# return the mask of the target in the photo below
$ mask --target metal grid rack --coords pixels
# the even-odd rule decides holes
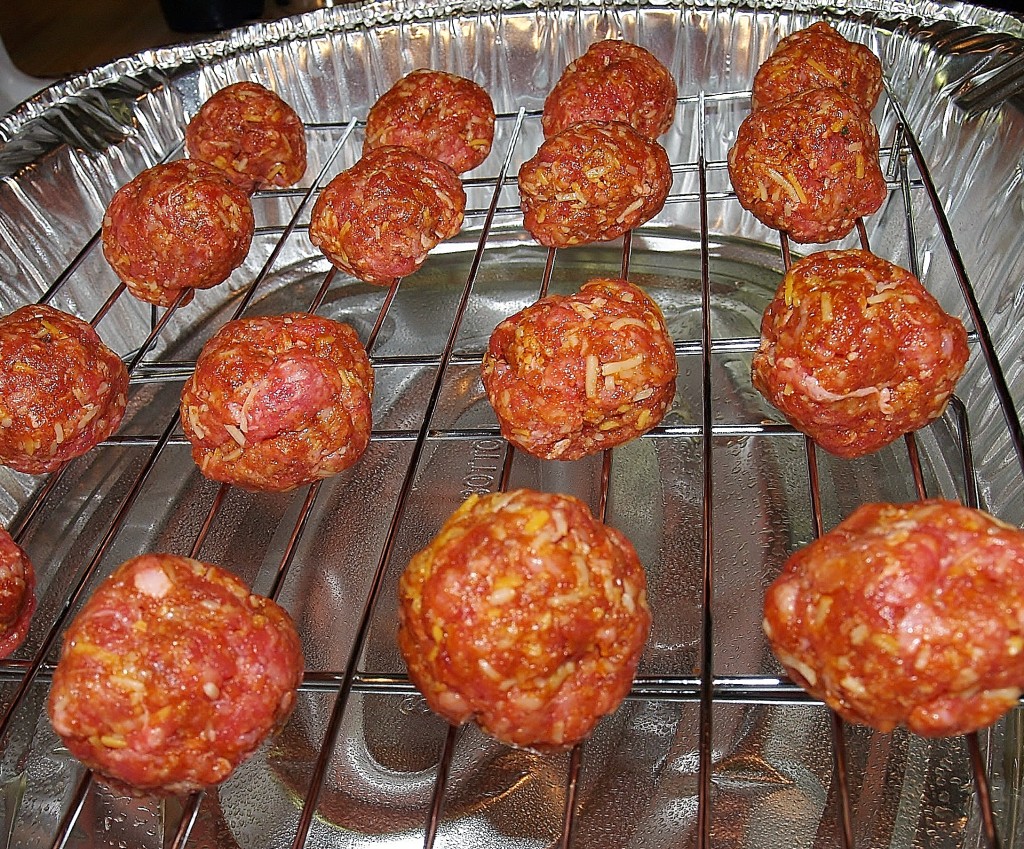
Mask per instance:
[[[306,846],[317,820],[333,752],[344,742],[346,712],[357,695],[404,701],[415,693],[402,673],[375,671],[364,651],[398,546],[400,535],[428,446],[485,440],[492,448],[501,442],[497,427],[440,423],[437,414],[450,381],[476,369],[483,350],[459,344],[462,323],[475,298],[479,272],[501,223],[516,219],[514,163],[521,150],[524,125],[538,120],[539,113],[522,111],[499,115],[500,165],[494,175],[467,180],[467,231],[476,240],[443,346],[438,353],[380,354],[377,346],[401,284],[382,292],[372,325],[362,335],[378,374],[418,368],[430,376],[425,402],[411,426],[375,426],[373,443],[403,443],[403,466],[391,469],[394,500],[361,602],[346,613],[355,624],[347,660],[341,665],[309,664],[301,691],[326,697],[330,707],[306,786],[297,791],[297,814],[280,844]],[[676,339],[677,357],[695,367],[701,402],[691,421],[668,420],[642,439],[687,441],[700,455],[701,546],[693,555],[698,564],[701,623],[697,669],[692,675],[638,673],[630,699],[692,704],[698,706],[696,846],[713,845],[714,704],[779,705],[812,703],[802,691],[781,677],[718,674],[714,659],[715,587],[716,574],[714,440],[731,437],[800,438],[789,426],[778,421],[716,420],[711,358],[718,352],[749,353],[758,347],[756,337],[715,339],[712,326],[712,230],[709,203],[736,203],[725,178],[725,161],[707,153],[708,103],[747,102],[749,91],[680,98],[680,111],[695,115],[695,157],[672,164],[676,182],[667,204],[695,204],[698,210],[700,338]],[[185,448],[175,413],[158,432],[123,432],[105,443],[103,450],[140,449],[144,458],[87,545],[90,553],[72,579],[30,661],[7,660],[0,664],[0,676],[13,687],[0,718],[0,736],[6,747],[22,747],[21,766],[31,756],[32,740],[22,742],[25,711],[39,708],[38,689],[48,682],[61,633],[132,528],[129,517],[145,492],[151,473],[170,446]],[[1022,469],[1024,454],[1020,425],[956,246],[918,147],[897,104],[889,100],[885,121],[892,129],[884,151],[893,203],[902,204],[911,269],[918,275],[914,195],[925,195],[938,222],[972,322],[971,343],[985,356]],[[308,124],[310,139],[330,138],[327,150],[315,180],[304,189],[261,192],[255,197],[259,237],[273,242],[261,270],[230,306],[232,318],[247,314],[257,302],[286,244],[303,239],[312,199],[354,149],[361,123],[353,121]],[[195,361],[153,354],[179,305],[153,312],[149,335],[126,358],[135,392],[185,379]],[[316,568],[299,555],[322,487],[320,482],[305,490],[285,515],[284,537],[266,594],[277,598],[297,570]],[[62,792],[56,829],[38,843],[55,847],[81,844],[87,810],[98,792],[92,771],[79,769],[75,782]],[[422,827],[422,845],[433,847],[443,826],[461,731],[449,727],[443,736]],[[831,717],[835,785],[831,805],[838,817],[837,833],[844,848],[856,846],[851,783],[843,723]],[[164,846],[206,845],[195,833],[204,808],[216,794],[193,793],[185,799],[159,802]],[[580,818],[580,777],[589,742],[573,749],[564,764],[561,821],[550,843],[562,847],[573,845]],[[17,542],[26,538],[64,492],[67,465],[46,480],[10,529]],[[986,775],[988,755],[975,734],[967,742],[986,845],[999,846]],[[958,445],[965,500],[978,503],[966,408],[954,397],[946,417]],[[201,557],[210,532],[225,519],[230,487],[207,487],[212,496],[196,521],[188,556]],[[486,489],[510,485],[515,457],[503,441],[489,453],[489,473],[473,483]],[[818,462],[812,442],[804,444],[811,502],[803,507],[817,535],[824,530]],[[98,233],[41,298],[45,302],[58,300],[66,283],[98,250]],[[616,451],[602,457],[596,492],[596,515],[606,516]],[[906,440],[914,491],[923,498],[927,482],[913,435]],[[321,309],[337,275],[333,270],[323,273],[316,294],[295,309]],[[621,264],[601,269],[606,276],[629,276],[634,237],[629,233],[622,241]],[[546,294],[558,259],[548,250],[536,296]],[[90,320],[97,326],[124,295],[122,284]],[[7,795],[7,835],[15,834],[19,802]],[[787,266],[790,248],[783,236],[780,250]],[[862,222],[857,233],[866,248],[868,235]]]

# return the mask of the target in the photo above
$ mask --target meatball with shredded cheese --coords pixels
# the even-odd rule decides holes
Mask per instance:
[[[94,329],[83,320],[46,305],[29,305],[0,319],[0,463],[21,472],[35,475],[54,471],[66,462],[83,455],[118,429],[127,405],[128,371],[120,358],[103,343]]]
[[[909,504],[866,504],[828,533],[792,555],[765,595],[764,629],[775,654],[796,683],[824,701],[848,721],[887,731],[901,725],[924,736],[951,736],[988,726],[1016,704],[1024,688],[1024,533],[984,513],[949,501],[933,500]]]
[[[223,170],[230,180],[247,192],[275,186],[286,187],[296,184],[305,173],[307,154],[304,125],[293,108],[274,92],[257,83],[247,81],[232,84],[214,93],[203,105],[187,126],[185,135],[186,147],[190,158],[204,161]]]
[[[254,232],[254,216],[247,193],[229,180],[224,171],[201,161],[179,160],[147,169],[116,192],[107,208],[102,225],[103,253],[112,268],[134,296],[149,303],[165,306],[172,304],[184,290],[210,288],[224,281],[246,258]],[[182,303],[192,300],[190,291]]]
[[[672,123],[676,105],[677,87],[672,75],[654,55],[640,46],[622,40],[604,40],[595,43],[581,56],[567,66],[545,100],[541,123],[546,138],[552,137],[575,123],[620,121],[628,124],[641,136],[653,140],[668,130]]]
[[[52,725],[70,751],[86,765],[130,789],[148,792],[182,792],[219,784],[285,722],[294,705],[304,666],[300,641],[291,618],[274,601],[254,594],[237,576],[216,566],[169,554],[147,554],[125,562],[98,587],[66,631],[47,704]]]
[[[34,569],[27,555],[14,541],[6,529],[0,527],[0,658],[7,657],[19,647],[27,635],[36,606]]]
[[[598,279],[587,282],[576,295],[546,297],[499,324],[491,336],[482,364],[482,381],[505,437],[518,448],[540,458],[570,460],[618,446],[649,431],[659,423],[674,398],[677,369],[674,347],[657,304],[638,287],[623,280]]]
[[[888,191],[878,160],[879,136],[869,114],[850,97],[835,89],[814,89],[754,112],[744,119],[728,156],[728,169],[739,203],[765,225],[786,232],[797,243],[822,243],[842,238],[852,230],[858,218],[878,211]]]
[[[656,142],[647,140],[622,123],[591,123],[576,124],[544,142],[534,157],[523,164],[519,173],[519,187],[525,227],[542,245],[559,248],[613,239],[653,218],[663,207],[672,183],[672,172],[666,151]]]
[[[408,147],[423,155],[443,162],[460,174],[476,167],[486,159],[490,151],[494,135],[495,113],[491,99],[484,89],[471,80],[445,72],[422,69],[406,75],[375,102],[368,114],[363,152],[390,145]]]
[[[851,97],[869,112],[874,108],[882,88],[882,69],[878,57],[864,45],[848,41],[826,22],[817,22],[811,26],[794,33],[781,40],[771,55],[759,68],[755,76],[752,89],[752,109],[756,110],[781,101],[807,90],[822,88],[838,89]]]
[[[352,167],[338,175],[326,186],[314,205],[309,230],[309,238],[335,266],[367,283],[389,286],[420,268],[433,248],[457,234],[462,226],[466,197],[458,176],[449,166],[404,147],[387,146],[372,149]]]
[[[644,570],[626,536],[596,520],[583,503],[569,496],[519,490],[470,496],[446,522],[430,544],[412,558],[399,582],[399,644],[412,680],[434,711],[455,725],[475,720],[484,731],[507,744],[541,750],[561,750],[587,738],[601,717],[616,710],[629,691],[650,626]]]
[[[760,347],[754,356],[752,374],[755,387],[796,427],[829,452],[847,459],[876,451],[901,436],[926,425],[942,414],[969,357],[965,330],[960,320],[949,315],[911,273],[863,250],[817,252],[791,266],[762,319]]]
[[[194,373],[184,385],[181,400],[182,427],[192,445],[193,458],[205,477],[259,491],[285,491],[336,474],[354,464],[368,446],[372,422],[371,399],[374,382],[373,369],[355,331],[345,324],[303,312],[230,321],[202,348]]]

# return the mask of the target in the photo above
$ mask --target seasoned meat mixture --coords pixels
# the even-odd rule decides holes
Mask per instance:
[[[239,578],[219,567],[168,554],[147,554],[125,562],[99,586],[66,631],[48,702],[48,713],[54,728],[70,751],[83,763],[131,789],[152,792],[182,792],[220,783],[286,720],[293,706],[304,667],[300,641],[289,615],[272,600],[253,594]]]
[[[575,123],[620,121],[628,124],[641,136],[653,140],[668,130],[672,123],[675,111],[677,90],[675,81],[670,73],[654,55],[640,46],[620,40],[605,40],[592,44],[585,54],[568,65],[546,99],[542,116],[542,125],[545,137],[552,137]]]
[[[16,544],[6,529],[0,527],[0,658],[7,657],[19,647],[27,635],[36,605],[35,591],[35,575],[33,567],[25,552]]]
[[[911,273],[862,250],[817,252],[791,266],[762,319],[760,346],[753,359],[753,384],[796,427],[829,452],[848,459],[870,453],[940,417],[969,357],[965,330],[959,319],[949,316]]]
[[[457,174],[447,165],[406,148],[389,146],[373,149],[352,167],[335,177],[325,188],[314,205],[309,231],[310,240],[338,268],[368,283],[387,286],[417,270],[437,244],[456,235],[462,226],[466,197]]]
[[[482,363],[482,381],[505,437],[518,448],[540,458],[570,460],[620,445],[650,430],[660,422],[674,396],[677,371],[674,347],[657,304],[638,287],[623,280],[598,279],[587,282],[576,295],[546,297],[499,324],[492,335]]]
[[[181,160],[147,169],[116,192],[107,208],[102,225],[103,253],[112,268],[134,296],[149,303],[166,306],[174,302],[183,289],[208,289],[224,281],[247,256],[254,230],[254,217],[247,193],[230,181],[222,170],[199,161]]]
[[[355,331],[346,324],[302,312],[283,315],[230,321],[203,347],[194,372],[184,386],[181,401],[181,424],[192,445],[193,458],[205,476],[253,490],[282,492],[336,474],[355,463],[367,447],[372,426],[371,399],[374,381],[373,369]]]
[[[222,169],[231,181],[248,193],[273,186],[286,187],[297,183],[305,172],[307,155],[304,126],[294,109],[274,92],[255,82],[239,82],[223,88],[210,97],[188,124],[185,135],[186,147],[190,158],[203,161]]]
[[[410,148],[423,155],[443,162],[460,174],[476,167],[486,159],[490,151],[494,135],[495,111],[490,97],[484,89],[471,80],[445,72],[421,69],[406,75],[376,101],[368,113],[363,153],[384,146],[400,146]]]
[[[882,89],[881,63],[872,51],[863,45],[848,41],[826,22],[818,22],[807,28],[794,33],[781,40],[770,57],[760,66],[754,78],[752,94],[752,109],[756,110],[779,102],[810,89],[829,88],[838,89],[855,100],[869,113],[874,107]]]
[[[526,229],[544,246],[560,248],[613,239],[653,218],[664,205],[672,183],[672,174],[667,154],[661,146],[638,135],[624,123],[578,123],[544,142],[534,157],[522,165],[519,174],[519,188]]]
[[[1016,704],[1024,688],[1024,533],[984,513],[948,501],[934,500],[905,505],[866,504],[827,534],[792,555],[766,593],[764,628],[774,651],[794,681],[835,709],[846,720],[888,731],[901,724],[924,736],[950,736],[986,727]]]
[[[814,89],[772,106],[761,108],[744,119],[728,158],[729,173],[740,204],[767,226],[787,232],[794,241],[802,243],[822,243],[838,239],[851,232],[857,218],[878,211],[888,192],[878,159],[879,136],[869,114],[848,96],[835,89]]]
[[[102,342],[94,329],[81,319],[45,305],[29,305],[0,319],[0,463],[30,475],[51,472],[70,460],[81,456],[116,431],[122,419],[127,401],[128,373],[121,359]]]
[[[472,496],[447,520],[435,539],[411,560],[400,581],[399,645],[413,681],[433,710],[455,725],[474,719],[485,732],[510,745],[545,750],[565,749],[587,737],[601,717],[614,711],[628,693],[650,626],[644,571],[630,542],[621,533],[597,521],[583,503],[569,496],[521,490]]]

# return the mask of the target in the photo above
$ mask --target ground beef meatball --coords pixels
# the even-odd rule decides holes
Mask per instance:
[[[127,401],[128,373],[121,359],[102,342],[93,327],[80,319],[45,305],[29,305],[0,319],[0,462],[20,472],[36,475],[54,471],[66,462],[84,454],[115,431],[122,420]]]
[[[400,581],[399,644],[412,680],[433,710],[455,725],[474,719],[485,732],[510,745],[545,750],[565,749],[587,737],[601,717],[615,710],[628,693],[650,626],[644,571],[630,542],[619,532],[598,522],[582,502],[568,496],[522,490],[471,496],[443,525],[437,537],[411,560]]]
[[[147,554],[125,562],[97,588],[65,633],[47,706],[53,728],[80,761],[119,783],[141,791],[166,792],[186,791],[220,783],[259,747],[265,738],[283,723],[291,711],[304,668],[300,641],[290,616],[272,600],[253,594],[239,578],[219,567],[168,554]]]
[[[596,43],[566,68],[546,99],[542,116],[542,126],[545,137],[551,137],[576,123],[587,121],[617,121],[626,123],[642,136],[653,141],[672,125],[676,104],[677,88],[672,76],[653,54],[635,44],[618,40],[605,40]]]
[[[522,165],[519,174],[519,187],[525,227],[540,243],[548,247],[565,247],[613,239],[653,218],[665,203],[673,179],[667,154],[661,146],[638,135],[624,123],[577,123],[544,142],[534,157]]]
[[[650,430],[660,422],[674,396],[677,370],[673,344],[658,306],[641,289],[623,280],[594,280],[587,282],[576,295],[546,297],[499,324],[492,335],[482,363],[482,381],[504,435],[514,446],[543,459],[571,460],[620,445]]]
[[[186,147],[190,158],[203,161],[222,169],[231,181],[248,193],[273,186],[286,187],[298,183],[306,170],[306,146],[303,123],[292,107],[273,92],[255,82],[240,82],[223,88],[210,97],[188,124],[185,135]]]
[[[1024,533],[984,513],[949,501],[933,500],[903,505],[865,504],[829,533],[792,555],[766,593],[764,628],[774,651],[795,682],[836,710],[846,720],[888,731],[900,724],[924,736],[946,736],[965,733],[989,725],[1016,703],[1024,688]]]
[[[847,459],[868,454],[940,417],[967,361],[966,332],[960,320],[947,314],[911,273],[863,250],[817,252],[791,266],[762,319],[760,346],[753,359],[753,384],[791,423],[827,451]]]
[[[363,152],[390,145],[407,147],[450,166],[457,173],[466,172],[482,163],[490,152],[494,134],[495,112],[491,99],[484,89],[471,80],[444,72],[420,69],[402,78],[375,103],[368,113]]]
[[[7,657],[19,647],[28,633],[32,615],[36,606],[34,569],[27,555],[14,541],[6,529],[0,528],[0,658]]]
[[[836,89],[815,89],[753,113],[742,121],[736,141],[728,156],[728,170],[740,204],[767,226],[787,232],[796,243],[820,243],[839,239],[851,231],[857,218],[878,211],[888,192],[878,159],[879,138],[868,113],[849,97]]]
[[[756,110],[787,99],[809,89],[829,88],[838,89],[852,98],[869,112],[874,108],[882,88],[882,69],[878,57],[863,45],[848,41],[826,22],[818,22],[783,39],[771,55],[759,68],[754,79],[752,93],[752,108]]]
[[[352,167],[338,175],[326,186],[314,205],[309,231],[310,240],[338,268],[368,283],[387,286],[417,270],[424,262],[429,251],[439,243],[456,235],[462,226],[466,197],[458,176],[449,166],[406,148],[389,146],[373,149]]]
[[[247,255],[254,231],[254,216],[247,194],[228,180],[223,171],[205,163],[191,160],[180,160],[147,169],[116,192],[107,208],[102,225],[103,253],[112,268],[134,296],[149,303],[167,306],[175,301],[183,289],[208,289],[225,280]]]
[[[373,369],[355,331],[346,324],[304,313],[230,321],[204,345],[194,372],[184,386],[181,401],[181,424],[192,445],[193,458],[205,476],[252,490],[282,492],[335,474],[356,463],[368,444],[372,425],[371,400],[374,382]]]

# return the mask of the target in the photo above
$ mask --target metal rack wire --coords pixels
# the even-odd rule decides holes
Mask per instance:
[[[667,203],[695,203],[699,209],[701,339],[677,341],[677,357],[700,358],[701,405],[698,424],[663,424],[643,438],[698,440],[702,459],[701,595],[702,623],[698,675],[638,675],[630,698],[694,703],[699,706],[697,846],[712,846],[713,704],[724,701],[748,705],[806,703],[813,701],[787,679],[716,675],[713,649],[715,565],[713,531],[715,503],[712,451],[713,439],[724,436],[794,437],[791,427],[777,422],[715,422],[711,363],[714,353],[754,351],[757,338],[714,340],[711,325],[712,285],[708,202],[733,199],[729,191],[709,191],[708,175],[725,169],[724,161],[707,158],[707,102],[749,98],[746,91],[679,99],[696,109],[698,148],[694,161],[672,162],[673,173],[696,177],[696,191],[673,191]],[[456,342],[497,217],[517,214],[517,207],[500,205],[503,191],[515,182],[510,170],[525,121],[538,119],[539,113],[521,110],[498,117],[511,127],[496,176],[467,181],[468,186],[489,192],[489,203],[466,210],[478,239],[443,348],[438,355],[375,356],[375,345],[401,284],[396,284],[384,295],[365,346],[376,369],[427,366],[435,373],[416,429],[374,429],[372,441],[407,440],[412,446],[396,499],[361,609],[347,664],[339,669],[307,668],[302,689],[333,694],[333,704],[291,842],[295,849],[306,845],[318,809],[332,752],[336,749],[352,693],[405,697],[414,691],[404,675],[361,670],[360,660],[427,440],[498,439],[497,428],[439,427],[432,421],[450,369],[478,364],[483,352],[457,353]],[[184,443],[174,414],[160,433],[113,437],[107,444],[146,447],[150,452],[52,622],[31,662],[0,662],[0,678],[18,683],[0,718],[0,741],[9,742],[15,718],[32,686],[53,674],[48,659],[118,536],[127,532],[126,519],[167,445]],[[984,353],[1023,472],[1024,442],[1009,391],[924,159],[899,106],[893,101],[897,131],[888,148],[890,188],[902,197],[913,272],[919,275],[912,193],[924,191],[932,205],[974,325],[971,341]],[[276,239],[273,251],[235,306],[233,317],[241,317],[256,300],[284,243],[306,232],[301,219],[359,124],[354,121],[310,124],[307,131],[341,134],[309,188],[261,194],[299,200],[287,224],[259,227],[259,234]],[[179,306],[180,302],[153,317],[148,336],[127,359],[133,386],[183,379],[195,363],[146,358]],[[855,847],[844,726],[833,716],[833,747],[841,838],[846,849]],[[446,787],[459,731],[450,727],[438,757],[437,774],[423,831],[425,848],[434,846],[442,818]],[[322,485],[309,486],[291,528],[268,595],[277,597],[289,576]],[[556,846],[571,846],[578,821],[577,793],[586,743],[571,751],[565,776],[563,817]],[[68,846],[94,783],[91,771],[85,769],[63,805],[51,847]],[[999,847],[982,746],[973,734],[968,743],[986,841],[990,847]],[[955,396],[948,415],[961,449],[966,501],[976,506],[978,500],[966,410]],[[168,826],[170,847],[188,847],[206,794],[192,793]],[[59,486],[64,468],[47,478],[11,529],[16,540],[23,539]],[[811,500],[808,506],[816,534],[824,531],[815,448],[807,440],[806,453]],[[219,519],[229,487],[219,487],[188,553],[199,558],[210,531]],[[51,301],[99,241],[97,233],[41,298]],[[597,515],[604,519],[608,501],[613,452],[604,452]],[[926,484],[912,436],[907,440],[915,490],[923,498]],[[495,487],[508,487],[513,463],[513,450],[505,446]],[[328,271],[307,310],[320,308],[336,274]],[[556,251],[548,251],[538,296],[545,295],[556,261]],[[91,321],[99,325],[124,290],[120,285]],[[626,235],[618,275],[629,275],[632,240]],[[789,247],[783,237],[782,251],[788,267]],[[867,233],[860,225],[861,243],[867,248]],[[918,177],[912,177],[907,158],[912,159]]]

